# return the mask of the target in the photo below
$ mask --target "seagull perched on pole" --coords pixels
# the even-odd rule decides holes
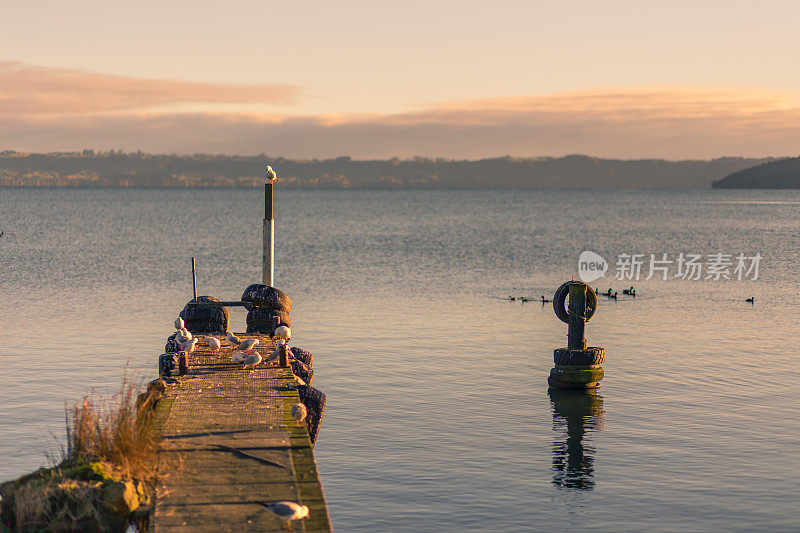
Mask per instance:
[[[278,181],[277,175],[270,165],[266,166],[267,179],[272,183],[274,183]]]
[[[276,328],[270,337],[276,337],[280,339],[288,342],[291,338],[291,329],[287,326],[283,325]]]

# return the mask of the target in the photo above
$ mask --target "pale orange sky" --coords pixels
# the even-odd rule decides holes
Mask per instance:
[[[0,39],[0,148],[39,151],[97,148],[169,152],[262,153],[291,157],[368,157],[415,156],[473,158],[499,155],[536,156],[578,153],[606,157],[708,158],[729,155],[798,155],[800,143],[800,30],[800,2],[572,2],[559,6],[549,2],[307,2],[303,3],[138,2],[132,5],[101,2],[18,2],[4,7]]]

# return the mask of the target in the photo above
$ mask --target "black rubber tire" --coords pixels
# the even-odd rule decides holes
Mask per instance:
[[[291,347],[290,350],[295,358],[303,362],[306,366],[312,367],[313,363],[313,355],[305,350],[297,347]]]
[[[324,411],[326,400],[325,394],[311,386],[298,386],[298,393],[301,401],[305,406],[307,410],[306,425],[309,435],[310,441],[312,446],[315,444],[319,431]]]
[[[216,322],[211,321],[207,322],[201,321],[191,322],[191,329],[187,328],[194,334],[223,334],[227,332],[223,324]]]
[[[279,290],[269,286],[260,284],[252,284],[246,288],[241,298],[242,301],[257,303],[263,306],[275,309],[285,309],[287,313],[291,313],[292,303],[289,297],[284,293]]]
[[[597,296],[593,289],[588,285],[578,281],[569,281],[561,285],[556,291],[553,298],[553,306],[555,314],[562,322],[569,323],[569,316],[568,311],[565,306],[567,298],[569,294],[569,287],[573,284],[578,284],[586,286],[586,298],[587,302],[586,317],[586,322],[590,319],[596,311],[597,305]]]
[[[227,332],[230,322],[229,311],[224,307],[218,307],[190,306],[186,305],[179,315],[184,321],[186,329],[193,333],[216,332],[221,331],[216,328],[212,331],[200,331],[200,329],[193,329],[196,325],[208,330],[207,323],[213,322],[220,325],[222,333]],[[219,302],[220,300],[211,296],[199,296],[196,301],[203,302]]]
[[[291,365],[293,374],[303,380],[306,384],[310,385],[313,381],[313,377],[314,373],[313,369],[305,364],[301,361],[295,358],[290,358],[289,364]]]
[[[291,327],[291,320],[289,314],[283,314],[277,311],[271,311],[265,314],[262,310],[258,310],[254,308],[248,314],[246,318],[247,329],[246,333],[259,333],[266,334],[271,336],[276,328],[282,325],[284,326]],[[271,319],[272,316],[278,316],[278,323],[276,326]],[[255,320],[253,316],[259,317]]]
[[[283,319],[289,320],[290,313],[280,308],[258,307],[254,307],[248,311],[247,318],[247,322],[254,322],[269,321],[273,315],[278,315]]]
[[[159,356],[158,364],[159,366],[159,377],[170,377],[172,373],[177,365],[177,356],[173,353],[166,353]]]
[[[572,350],[565,348],[554,349],[554,363],[557,365],[591,365],[602,364],[605,360],[605,355],[604,348],[600,347],[588,347],[584,350]]]

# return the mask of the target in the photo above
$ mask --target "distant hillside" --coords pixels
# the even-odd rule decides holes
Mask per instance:
[[[800,188],[800,158],[790,158],[765,163],[733,173],[722,179],[712,182],[712,188],[750,188],[773,189],[795,189]]]
[[[29,154],[11,151],[0,152],[0,186],[155,186],[178,187],[254,187],[263,184],[264,166],[266,160],[277,170],[282,185],[291,187],[454,188],[584,188],[707,189],[713,180],[772,159],[723,158],[705,161],[701,160],[674,161],[656,160],[612,160],[576,155],[559,158],[522,158],[504,157],[480,160],[453,160],[416,158],[408,160],[353,160],[348,157],[323,160],[291,160],[265,156],[233,156],[196,154],[190,156],[84,150],[72,153]]]

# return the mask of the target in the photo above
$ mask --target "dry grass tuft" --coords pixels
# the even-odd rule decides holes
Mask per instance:
[[[155,478],[157,458],[157,439],[150,427],[152,409],[146,408],[136,410],[136,386],[124,377],[120,392],[105,400],[96,401],[87,395],[66,412],[66,422],[67,442],[63,460],[68,463],[79,463],[102,462],[112,466],[114,475],[124,478],[150,482]]]

